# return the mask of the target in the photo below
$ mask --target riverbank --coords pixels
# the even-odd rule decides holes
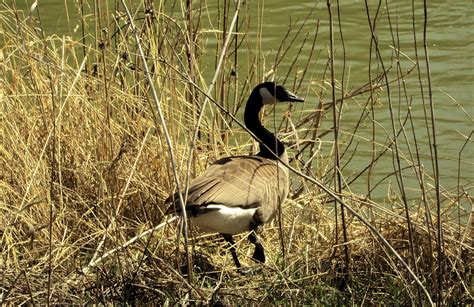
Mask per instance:
[[[261,46],[250,52],[252,61],[246,72],[235,70],[235,54],[247,37],[225,43],[234,18],[235,6],[229,4],[224,27],[215,32],[220,47],[211,51],[196,36],[205,31],[185,12],[197,14],[200,10],[182,10],[182,22],[169,16],[163,7],[142,8],[134,15],[135,33],[124,8],[117,13],[116,26],[86,35],[95,39],[90,45],[66,36],[44,35],[39,17],[5,9],[2,13],[1,94],[2,114],[0,235],[1,255],[0,298],[3,304],[86,304],[90,303],[223,304],[405,304],[441,301],[446,304],[472,304],[472,200],[469,194],[473,181],[460,176],[457,187],[444,187],[434,171],[437,157],[428,147],[420,147],[422,133],[414,128],[409,96],[400,94],[392,99],[407,99],[395,106],[384,94],[401,86],[406,79],[417,74],[417,64],[392,75],[375,70],[369,83],[340,90],[341,79],[331,78],[329,58],[317,77],[311,69],[315,55],[310,47],[302,61],[295,60],[285,71],[276,64],[284,60],[285,48],[297,48],[289,43],[297,31],[289,31],[274,65],[264,63]],[[250,261],[252,248],[244,236],[237,237],[241,261],[255,270],[245,277],[237,272],[220,236],[205,234],[191,227],[186,241],[176,219],[170,221],[163,217],[165,199],[175,188],[175,182],[184,183],[222,156],[252,153],[256,144],[238,124],[241,109],[252,87],[263,77],[276,80],[302,96],[317,95],[317,107],[286,106],[286,113],[267,110],[264,118],[267,128],[277,131],[289,149],[292,168],[327,187],[343,200],[344,208],[316,184],[292,172],[292,189],[279,217],[267,227],[261,238],[269,259],[263,266]],[[216,69],[214,90],[209,92],[210,82],[202,77],[203,52],[215,52],[216,66],[224,53],[222,70]],[[361,115],[357,125],[335,137],[339,121],[333,114],[335,104],[337,113],[346,109]],[[340,177],[340,190],[334,166],[338,156],[341,167],[366,156],[365,165]],[[432,142],[436,127],[427,98],[423,142]],[[362,176],[369,177],[367,191],[352,191],[351,182]],[[386,184],[386,196],[381,200],[370,197],[372,187]],[[386,139],[372,138],[358,129],[386,130]],[[369,139],[374,149],[370,153],[358,151],[357,142]],[[375,167],[380,159],[393,159],[393,167],[382,170]],[[386,124],[378,122],[379,115],[393,113],[399,114]],[[429,88],[425,70],[420,72],[420,84]],[[460,149],[459,172],[468,165]],[[336,104],[332,103],[332,84],[336,85]],[[429,157],[430,164],[418,163],[424,157]],[[137,45],[135,32],[141,40]],[[375,175],[383,179],[370,180]]]

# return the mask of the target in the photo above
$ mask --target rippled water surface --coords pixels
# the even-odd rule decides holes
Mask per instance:
[[[447,188],[456,186],[458,177],[458,158],[461,150],[473,128],[473,99],[474,77],[473,73],[474,35],[474,13],[472,0],[451,2],[445,1],[429,1],[427,38],[435,114],[442,183]],[[308,21],[296,43],[299,47],[291,49],[278,69],[277,79],[290,67],[304,36],[313,37],[319,20],[319,27],[314,59],[309,68],[310,72],[303,82],[303,86],[319,81],[326,66],[329,28],[326,0],[315,5],[313,1],[266,1],[263,12],[256,1],[247,1],[243,8],[251,15],[248,42],[260,45],[268,61],[262,71],[268,70],[291,23],[298,25],[308,16]],[[395,44],[400,50],[400,66],[403,72],[413,67],[415,56],[412,5],[412,1],[388,1],[388,8],[383,0],[378,17],[376,30],[380,51],[385,65],[391,66],[391,78],[397,74]],[[342,32],[344,40],[346,69],[343,77],[347,92],[368,82],[370,42],[371,36],[364,1],[341,1],[340,11]],[[423,163],[430,169],[431,161],[419,81],[415,68],[404,84],[393,83],[390,88],[397,124],[406,118],[406,102],[411,100],[415,131]],[[79,37],[77,12],[71,1],[67,14],[63,0],[43,0],[39,7],[43,25],[48,33],[66,34]],[[372,151],[370,142],[361,140],[358,145],[350,147],[347,156],[353,156],[343,173],[349,177],[370,162]],[[415,30],[426,103],[428,101],[428,88],[423,46],[423,10],[422,1],[415,1]],[[387,93],[384,88],[375,118],[380,131],[377,135],[377,141],[384,144],[391,135]],[[357,101],[348,103],[348,107],[343,110],[341,132],[347,139],[355,127],[363,105],[368,97],[363,97]],[[461,153],[461,184],[472,183],[474,153],[471,141]],[[343,51],[339,29],[336,23],[335,33],[336,61],[336,79],[342,80]],[[215,60],[212,49],[215,43],[214,35],[203,35],[210,51],[209,65],[204,65],[204,74],[210,78]],[[305,110],[296,109],[293,116],[297,117],[315,108],[318,102],[316,93],[308,90]],[[378,164],[374,171],[380,177],[394,169],[390,156]],[[248,63],[250,45],[244,45],[238,52],[242,66]],[[218,14],[217,1],[202,2],[211,17]],[[298,63],[304,63],[310,53],[311,44],[306,44],[298,57]],[[366,189],[363,177],[351,189],[365,193]],[[373,75],[380,69],[373,50],[371,66]],[[378,1],[368,1],[371,18],[375,16]],[[359,129],[360,137],[370,138],[370,126]],[[16,1],[19,8],[27,8],[33,1]],[[413,146],[412,131],[408,127],[406,132]],[[257,20],[264,20],[259,34]],[[333,7],[335,21],[337,21],[337,8]],[[386,193],[387,181],[380,195]],[[401,144],[401,149],[407,151],[406,144]],[[324,148],[327,154],[332,149]],[[407,177],[415,175],[407,172]],[[296,32],[296,26],[290,35]],[[409,184],[417,184],[412,180]],[[204,26],[209,26],[205,20]],[[326,101],[331,97],[325,96]]]

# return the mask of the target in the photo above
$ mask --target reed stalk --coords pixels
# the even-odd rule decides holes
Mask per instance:
[[[335,68],[334,69],[335,62],[334,57],[335,53],[334,46],[334,36],[333,21],[332,4],[330,0],[328,0],[327,4],[329,16],[330,50],[330,65],[331,87],[331,95],[333,103],[332,110],[332,114],[334,134],[334,183],[335,193],[342,196],[342,183],[340,162],[339,141],[339,134],[341,114],[341,110],[337,108],[336,95]],[[343,281],[341,284],[340,288],[343,292],[346,287],[350,266],[349,249],[348,244],[346,219],[344,207],[341,203],[341,217],[343,237],[343,243],[345,259],[345,266],[343,270]],[[335,239],[336,244],[338,244],[338,240],[337,205],[338,201],[334,201],[336,221],[335,222],[336,226]],[[343,65],[342,80],[344,80],[345,64]],[[342,97],[344,97],[344,82],[342,82]],[[342,38],[342,30],[340,29],[341,36]],[[339,28],[341,26],[339,18]],[[338,12],[339,10],[339,1],[338,3]],[[340,104],[344,104],[342,100]]]
[[[440,131],[437,89],[432,83],[427,37],[430,31],[427,6],[413,2],[408,14],[414,37],[402,35],[400,13],[389,0],[361,4],[367,30],[367,74],[355,74],[345,4],[328,0],[326,17],[318,16],[318,5],[295,4],[305,12],[278,11],[288,15],[288,23],[268,41],[270,11],[268,2],[227,1],[216,3],[165,1],[110,1],[76,1],[74,14],[66,12],[71,32],[64,35],[52,32],[44,22],[44,2],[37,2],[36,10],[22,12],[16,5],[0,4],[0,140],[0,305],[106,304],[209,304],[240,305],[253,304],[334,305],[339,303],[403,305],[468,304],[473,298],[470,280],[472,273],[472,184],[465,170],[471,166],[472,131],[461,131],[462,140],[453,157],[444,157],[438,146]],[[245,235],[235,236],[241,263],[255,269],[255,274],[239,275],[219,235],[202,232],[185,218],[164,217],[166,198],[177,190],[183,207],[188,182],[221,156],[254,154],[257,141],[240,120],[242,109],[253,86],[265,80],[275,80],[306,99],[304,105],[280,105],[262,115],[263,122],[284,141],[290,157],[290,195],[259,239],[266,248],[266,264],[254,264],[250,258],[253,250]],[[449,158],[456,164],[457,178],[452,186],[446,185],[444,163]],[[444,91],[456,110],[472,121],[469,110]]]

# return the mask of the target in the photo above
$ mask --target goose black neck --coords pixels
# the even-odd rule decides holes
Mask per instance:
[[[262,100],[258,91],[254,90],[250,96],[247,103],[244,114],[244,121],[246,126],[249,130],[253,132],[258,139],[260,144],[260,152],[256,155],[263,157],[271,159],[276,159],[275,155],[279,157],[284,153],[285,149],[284,145],[281,142],[276,136],[265,128],[260,121],[259,117],[259,113],[263,106]],[[263,145],[264,143],[268,148]]]

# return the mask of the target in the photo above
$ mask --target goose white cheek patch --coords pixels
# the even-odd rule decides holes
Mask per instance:
[[[259,91],[260,95],[262,98],[263,105],[264,104],[273,104],[277,102],[278,102],[278,98],[277,100],[266,88],[261,88]]]

